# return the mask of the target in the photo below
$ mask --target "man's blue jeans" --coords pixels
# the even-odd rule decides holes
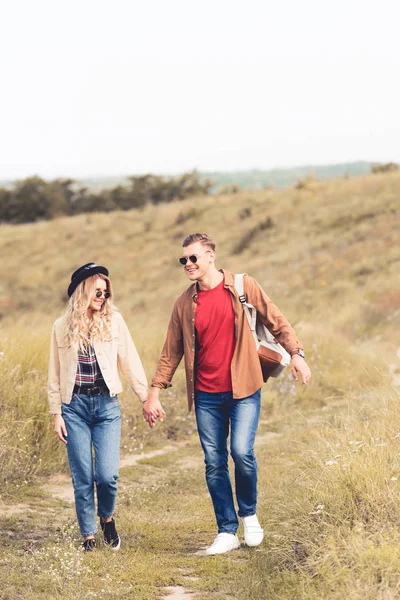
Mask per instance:
[[[231,392],[215,393],[196,391],[195,406],[197,425],[201,444],[205,455],[206,475],[206,480],[213,504],[218,527],[218,533],[235,533],[238,527],[238,520],[234,505],[232,490],[228,468],[228,458],[227,439],[230,428],[231,432],[231,453],[235,466],[235,475],[236,495],[240,518],[256,514],[257,492],[257,464],[254,452],[254,442],[260,414],[260,389],[251,396],[238,400],[234,400]]]
[[[111,398],[109,394],[102,396],[92,396],[74,394],[70,404],[62,404],[62,415],[66,424],[68,458],[73,482],[76,510],[81,536],[94,535],[97,531],[94,495],[94,484],[96,484],[98,510],[97,514],[101,517],[109,517],[113,515],[116,501],[119,460],[121,420],[120,408],[117,395]],[[94,450],[94,459],[93,461],[92,446]]]

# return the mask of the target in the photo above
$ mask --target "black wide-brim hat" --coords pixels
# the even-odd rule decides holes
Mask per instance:
[[[71,278],[71,282],[68,288],[67,292],[69,297],[71,297],[73,293],[80,283],[81,283],[86,279],[94,275],[98,274],[102,274],[108,277],[109,272],[104,266],[100,266],[92,262],[84,265],[78,269],[72,274]]]

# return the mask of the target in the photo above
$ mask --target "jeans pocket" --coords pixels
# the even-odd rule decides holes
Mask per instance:
[[[79,401],[79,395],[75,393],[73,393],[69,402],[63,402],[62,405],[62,409],[66,410],[70,409],[71,410],[76,410],[77,408],[77,404],[79,407],[78,399]]]
[[[106,412],[107,413],[116,414],[120,414],[120,404],[117,395],[112,396],[108,395],[103,397],[101,405]]]

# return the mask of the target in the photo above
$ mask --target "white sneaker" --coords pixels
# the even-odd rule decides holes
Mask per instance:
[[[264,536],[264,532],[260,525],[260,524],[256,515],[251,515],[243,518],[244,532],[244,537],[246,545],[253,547],[260,545],[262,541]]]
[[[221,554],[240,547],[240,542],[236,534],[226,533],[219,533],[215,539],[212,545],[206,549],[206,554],[209,555]]]

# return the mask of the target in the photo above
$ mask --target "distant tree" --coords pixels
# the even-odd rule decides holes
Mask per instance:
[[[9,192],[7,200],[7,221],[14,223],[33,222],[43,219],[51,219],[57,216],[67,213],[68,207],[64,196],[61,189],[53,188],[52,185],[37,176],[34,176],[17,182]]]
[[[176,200],[182,200],[191,196],[204,195],[209,194],[214,183],[210,178],[202,181],[198,172],[194,170],[180,176],[168,178],[164,178],[160,176],[146,176],[147,198],[151,203],[156,204],[163,202],[170,202]]]
[[[208,194],[213,184],[211,180],[202,181],[196,170],[181,176],[168,178],[150,173],[138,176],[132,176],[128,178],[129,182],[127,186],[120,185],[115,187],[108,191],[108,195],[103,195],[102,204],[111,206],[124,210],[143,207],[147,204],[157,204],[170,202],[177,199],[183,199],[195,195]],[[95,202],[93,193],[91,196],[91,201],[78,199],[77,207],[79,212],[89,204]]]
[[[202,181],[199,174],[196,169],[191,172],[185,174],[181,176],[180,181],[184,195],[182,196],[185,198],[194,195],[207,195],[210,191],[214,184],[214,183],[211,179],[207,179]]]
[[[219,188],[218,193],[222,195],[227,195],[236,194],[240,192],[242,188],[237,184],[233,183],[231,184],[227,184],[223,185]]]
[[[127,187],[119,185],[115,187],[110,190],[110,195],[111,199],[119,210],[128,210],[134,207],[133,197],[131,191]]]
[[[163,179],[158,176],[149,174],[138,176],[132,176],[128,178],[130,182],[130,189],[129,187],[131,208],[139,208],[144,206],[148,203],[153,202],[153,198],[159,199],[161,190],[159,181]]]
[[[391,162],[388,163],[380,164],[373,165],[371,169],[372,173],[376,174],[383,173],[393,172],[398,171],[400,167],[398,164]]]
[[[10,193],[7,189],[3,188],[0,188],[0,222],[6,222],[10,221],[9,202]]]
[[[74,202],[74,214],[98,212],[110,212],[115,210],[118,208],[111,196],[110,190],[104,190],[97,194],[90,192],[87,188],[83,187],[78,190],[77,197]]]
[[[66,210],[66,214],[73,214],[74,210],[74,203],[79,199],[79,194],[76,181],[72,179],[68,178],[59,178],[50,182],[51,187],[55,194],[61,193],[64,197]]]

